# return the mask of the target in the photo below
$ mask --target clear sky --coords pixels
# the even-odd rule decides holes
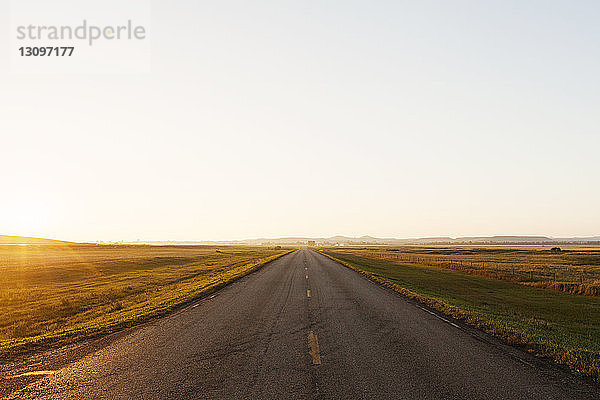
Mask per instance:
[[[20,74],[9,67],[13,32],[4,28],[0,42],[0,234],[30,235],[75,240],[209,240],[297,235],[326,236],[338,234],[400,237],[488,235],[495,234],[600,235],[600,3],[596,1],[165,1],[152,1],[147,43],[152,50],[149,72],[134,73]],[[11,24],[7,1],[0,6],[0,27]]]

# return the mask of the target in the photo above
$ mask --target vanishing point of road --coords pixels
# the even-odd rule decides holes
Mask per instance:
[[[42,377],[29,385],[11,394],[8,398],[87,399],[495,399],[600,399],[597,388],[478,331],[447,319],[371,281],[320,254],[304,248],[287,255],[179,312],[147,324],[120,337],[94,352]]]

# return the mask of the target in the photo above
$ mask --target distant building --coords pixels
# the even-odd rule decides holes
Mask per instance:
[[[316,245],[316,241],[314,240],[308,240],[307,243],[308,246],[314,246]]]

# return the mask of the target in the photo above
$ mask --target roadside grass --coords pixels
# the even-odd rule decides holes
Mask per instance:
[[[287,250],[252,247],[174,246],[111,246],[81,245],[43,246],[0,246],[0,358],[9,359],[24,352],[52,345],[59,345],[118,330],[171,311],[250,272],[288,252]]]
[[[573,371],[600,381],[600,297],[577,295],[522,285],[516,283],[434,267],[400,263],[326,250],[323,254],[407,296],[502,338],[511,344],[520,346],[540,357],[547,357],[559,364],[567,366]]]
[[[386,246],[342,249],[335,251],[396,262],[439,267],[528,285],[572,293],[594,296],[600,296],[600,248],[575,246],[564,247],[559,251],[552,251],[550,246],[411,246]]]

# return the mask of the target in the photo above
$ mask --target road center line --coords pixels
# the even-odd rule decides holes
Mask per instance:
[[[310,289],[307,289],[307,297],[310,298],[311,297],[311,293]]]
[[[308,275],[306,275],[305,278],[308,279]]]
[[[313,365],[321,365],[321,362],[320,353],[317,335],[312,332],[314,331],[310,331],[308,337],[308,342]]]

